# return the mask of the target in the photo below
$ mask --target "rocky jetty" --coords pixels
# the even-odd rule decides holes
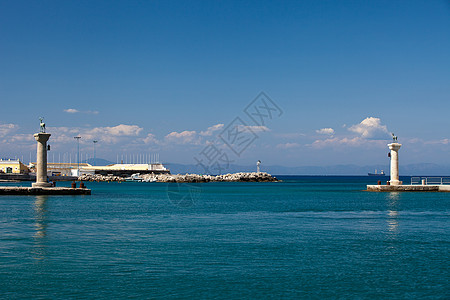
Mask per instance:
[[[250,173],[242,172],[241,173],[227,174],[214,176],[212,175],[186,174],[176,174],[178,175],[162,174],[154,176],[157,182],[267,182],[278,181],[277,177],[274,177],[267,173],[261,172],[257,173],[257,172]],[[150,173],[146,175],[143,175],[143,178],[147,179],[146,177],[152,178]]]
[[[111,175],[107,175],[95,174],[96,175],[89,174],[85,174],[78,177],[79,182],[80,181],[125,181],[125,178],[118,176]]]
[[[170,174],[144,174],[140,176],[145,181],[168,182],[188,183],[211,182],[270,182],[279,181],[276,177],[264,172],[242,172],[240,173],[226,174],[214,176],[212,175],[186,174],[178,174],[174,175]],[[124,181],[124,177],[114,176],[106,176],[98,174],[93,175],[83,175],[79,177],[79,180],[84,181]]]

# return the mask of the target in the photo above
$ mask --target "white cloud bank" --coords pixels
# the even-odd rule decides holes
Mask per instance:
[[[187,144],[198,145],[204,143],[210,137],[223,128],[224,124],[218,124],[208,127],[206,130],[198,132],[193,130],[187,130],[179,132],[174,131],[168,134],[163,138],[159,139],[154,133],[144,133],[144,129],[137,125],[118,124],[120,125],[108,127],[82,128],[76,127],[51,127],[47,128],[48,132],[52,133],[52,141],[60,143],[73,143],[73,137],[77,135],[82,137],[79,143],[88,143],[95,139],[107,144],[119,144],[127,142],[137,144],[166,146],[171,145],[189,145]]]
[[[224,127],[224,124],[217,124],[210,127],[205,131],[201,131],[200,134],[200,135],[205,136],[211,136],[216,132],[220,130]]]
[[[196,131],[183,131],[181,132],[172,132],[165,136],[165,140],[170,143],[183,144],[199,144],[198,136]]]
[[[19,128],[19,126],[15,124],[0,124],[0,137],[4,137],[10,134],[15,131]]]
[[[386,139],[390,136],[386,125],[382,125],[380,118],[372,117],[367,117],[359,123],[346,128],[351,132],[356,134],[359,136],[343,136],[331,137],[324,139],[318,139],[308,146],[316,148],[320,148],[340,146],[365,146],[369,145],[377,147],[384,147],[386,143]],[[315,132],[330,135],[334,135],[335,131],[331,128],[323,128]]]
[[[75,128],[63,127],[51,127],[47,128],[47,132],[52,134],[51,140],[55,142],[59,142],[63,143],[72,142],[75,135],[78,135],[82,137],[81,142],[94,140],[99,140],[103,143],[112,144],[118,143],[127,138],[139,136],[143,129],[137,125],[133,125],[119,124],[120,125],[109,127],[81,128],[73,127]]]
[[[249,130],[255,133],[267,131],[271,131],[270,130],[268,127],[264,126],[250,126],[238,125],[237,129],[240,131],[247,131]]]
[[[96,140],[100,142],[98,146],[102,151],[111,152],[116,152],[125,151],[122,149],[145,149],[156,148],[160,151],[164,149],[186,151],[186,146],[199,146],[214,142],[218,139],[217,135],[224,129],[224,124],[216,124],[205,129],[197,131],[193,130],[173,131],[160,137],[150,132],[146,132],[143,128],[137,125],[129,124],[119,124],[115,126],[93,127],[47,127],[47,132],[51,134],[51,138],[49,142],[52,145],[52,149],[58,151],[68,151],[66,149],[72,149],[76,145],[75,136],[81,136],[80,144],[84,149],[88,149],[92,147],[92,141]],[[18,126],[14,124],[0,124],[0,150],[9,149],[18,145],[23,149],[35,149],[35,143],[33,133],[15,132]],[[248,130],[264,131],[269,129],[266,127],[262,127],[256,126],[249,128],[244,128]],[[288,144],[279,147],[293,148],[297,147],[297,144]]]
[[[195,145],[199,145],[205,143],[209,140],[214,139],[213,136],[223,129],[224,125],[220,123],[209,127],[206,130],[198,132],[193,130],[187,130],[179,132],[174,131],[166,135],[164,138],[164,144],[178,144],[189,145],[187,144]],[[163,142],[159,143],[163,144]]]

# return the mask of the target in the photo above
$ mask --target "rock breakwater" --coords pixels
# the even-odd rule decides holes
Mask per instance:
[[[239,172],[241,173],[226,174],[214,176],[214,175],[185,174],[144,174],[140,176],[144,181],[169,182],[186,183],[209,182],[270,182],[279,181],[276,177],[264,172]],[[77,178],[82,181],[125,181],[125,178],[117,176],[106,176],[98,174],[92,175],[85,174]]]
[[[78,177],[79,182],[80,181],[125,181],[125,178],[123,177],[111,175],[107,175],[95,174],[96,175],[88,174],[84,174]]]

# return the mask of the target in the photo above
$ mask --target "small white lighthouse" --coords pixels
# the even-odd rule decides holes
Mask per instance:
[[[391,151],[390,152],[391,163],[390,174],[390,185],[402,185],[402,183],[399,179],[399,164],[398,151],[402,145],[402,144],[397,143],[397,137],[393,134],[392,133],[393,139],[393,143],[389,144],[388,145],[388,146]]]

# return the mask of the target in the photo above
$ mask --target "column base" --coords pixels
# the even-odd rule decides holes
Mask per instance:
[[[404,183],[402,181],[396,180],[390,180],[390,185],[401,185]]]
[[[54,186],[50,183],[46,182],[35,182],[37,183],[32,183],[32,187],[37,188],[47,187],[51,187]]]

